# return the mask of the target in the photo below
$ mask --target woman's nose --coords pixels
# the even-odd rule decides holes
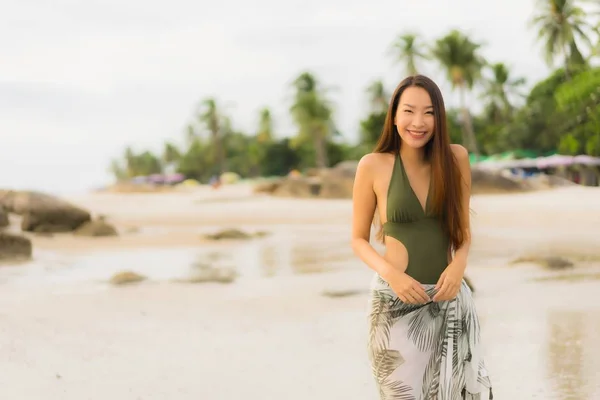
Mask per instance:
[[[423,117],[417,115],[413,118],[412,125],[416,128],[418,128],[423,127],[424,123],[423,121]]]

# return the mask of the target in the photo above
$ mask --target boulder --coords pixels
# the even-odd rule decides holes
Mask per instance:
[[[520,257],[512,261],[511,260],[511,264],[528,263],[536,264],[548,269],[553,270],[559,270],[571,268],[574,266],[574,263],[567,259],[558,256],[548,255],[542,256],[526,256]]]
[[[487,193],[496,193],[521,192],[530,189],[526,183],[518,179],[509,177],[502,174],[500,172],[487,170],[479,168],[472,168],[471,172],[472,194]]]
[[[118,233],[115,227],[101,219],[100,220],[90,221],[84,223],[76,229],[73,233],[79,236],[95,237],[114,236],[118,236]]]
[[[9,216],[8,218],[8,213],[2,205],[0,205],[0,229],[7,227],[10,225]]]
[[[342,161],[332,168],[318,169],[314,168],[307,171],[305,176],[289,176],[276,180],[261,182],[254,187],[255,193],[267,193],[280,197],[309,198],[351,199],[356,170],[358,165],[358,161]],[[508,176],[500,172],[473,167],[471,173],[473,194],[488,193],[503,193],[520,192],[538,189],[540,185],[520,178]],[[539,178],[540,181],[545,179],[549,182],[544,186],[556,186],[563,183],[556,178]]]
[[[187,278],[177,280],[178,282],[185,283],[208,283],[212,282],[217,283],[232,283],[237,279],[238,275],[236,268],[220,266],[222,267],[211,266],[207,264],[196,263],[192,267],[193,270]]]
[[[336,199],[348,199],[352,198],[352,195],[354,180],[353,178],[345,177],[335,170],[329,170],[321,172],[321,185],[319,193],[319,198]]]
[[[32,243],[30,239],[22,235],[5,232],[0,232],[0,262],[13,261],[19,261],[31,259],[32,253]]]
[[[254,185],[253,190],[254,193],[261,193],[272,194],[281,184],[284,180],[282,177],[277,179],[271,179],[260,181]]]
[[[68,232],[76,229],[84,223],[91,220],[91,216],[89,212],[66,201],[51,195],[43,193],[31,191],[5,191],[0,194],[0,204],[5,207],[8,212],[15,213],[22,216],[21,229],[24,231],[48,233],[59,232]]]
[[[289,177],[283,180],[275,189],[272,193],[274,196],[281,197],[306,198],[316,197],[320,190],[320,178],[316,177],[303,177]]]
[[[130,271],[122,271],[113,275],[110,280],[110,283],[114,285],[124,285],[141,282],[147,279],[146,277],[137,273]]]
[[[337,164],[332,170],[339,176],[348,179],[354,180],[358,164],[358,161],[347,160],[349,161],[344,161]]]
[[[367,290],[353,289],[325,289],[322,293],[323,296],[333,298],[351,297],[352,296],[362,295],[367,292],[369,292]]]
[[[253,234],[249,233],[236,229],[225,229],[211,234],[207,234],[203,235],[203,238],[209,240],[246,240],[254,238],[259,238],[267,236],[269,232],[259,231]]]

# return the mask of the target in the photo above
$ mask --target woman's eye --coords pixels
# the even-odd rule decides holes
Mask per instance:
[[[404,110],[404,112],[408,113],[412,113],[412,110]]]

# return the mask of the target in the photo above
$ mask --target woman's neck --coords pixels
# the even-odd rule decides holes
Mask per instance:
[[[408,164],[416,166],[422,166],[427,164],[424,148],[416,149],[412,148],[408,146],[401,146],[400,151],[400,155],[402,159],[404,164]]]

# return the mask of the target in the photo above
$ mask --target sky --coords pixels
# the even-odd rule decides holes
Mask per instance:
[[[235,127],[252,133],[257,125],[258,111],[267,105],[273,111],[277,132],[286,136],[295,133],[288,114],[291,81],[304,70],[315,73],[324,86],[331,86],[337,124],[349,141],[356,140],[359,121],[367,111],[366,86],[381,77],[391,91],[405,73],[388,52],[396,35],[413,30],[430,42],[456,27],[484,45],[481,52],[488,60],[506,62],[516,76],[525,76],[531,85],[549,72],[541,56],[541,46],[535,43],[535,32],[527,28],[535,0],[506,0],[495,2],[476,0],[365,1],[361,0],[223,0],[212,2],[193,0],[156,1],[152,0],[7,0],[0,18],[0,188],[29,189],[63,193],[78,192],[110,183],[109,160],[120,156],[125,148],[160,150],[165,140],[180,142],[202,98],[215,97],[232,119]],[[427,63],[422,71],[438,82],[450,106],[458,101],[441,72]],[[476,108],[479,100],[471,96],[470,105]]]

